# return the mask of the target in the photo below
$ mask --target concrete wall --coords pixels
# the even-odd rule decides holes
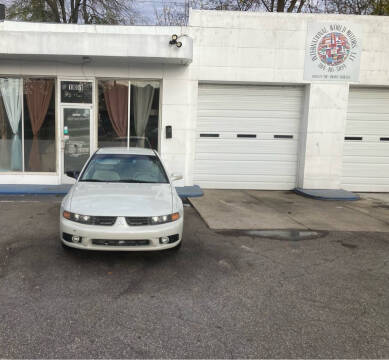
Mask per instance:
[[[362,52],[359,84],[367,86],[389,86],[389,47],[387,46],[389,38],[389,17],[334,15],[302,14],[254,13],[215,11],[195,11],[190,13],[190,33],[194,40],[194,57],[191,66],[193,78],[205,82],[223,82],[269,84],[300,84],[306,87],[305,116],[301,124],[301,145],[297,181],[297,186],[315,189],[335,189],[340,187],[344,138],[348,99],[349,83],[306,82],[303,78],[307,27],[309,22],[339,22],[360,24],[362,28]]]

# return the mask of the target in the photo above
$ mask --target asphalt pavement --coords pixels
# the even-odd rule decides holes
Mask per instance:
[[[320,236],[303,240],[274,239],[236,231],[211,231],[192,207],[185,207],[184,243],[179,253],[120,253],[63,251],[58,239],[58,217],[60,197],[0,197],[0,358],[389,358],[389,233],[324,231]]]

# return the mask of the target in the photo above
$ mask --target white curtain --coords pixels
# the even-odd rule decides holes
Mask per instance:
[[[13,134],[11,149],[11,170],[19,171],[22,170],[22,151],[21,140],[18,134],[19,126],[21,120],[22,108],[22,96],[21,79],[16,79],[10,78],[6,79],[2,78],[0,81],[0,91],[2,96],[3,102],[7,115]]]
[[[133,93],[134,118],[136,135],[139,137],[144,137],[151,110],[155,90],[153,86],[149,85],[143,86],[145,87],[136,86],[132,89]],[[144,147],[144,141],[141,141],[141,142]]]

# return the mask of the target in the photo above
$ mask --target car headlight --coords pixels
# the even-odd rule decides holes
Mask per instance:
[[[180,218],[180,214],[177,212],[172,214],[160,216],[154,216],[150,218],[150,223],[153,225],[162,224],[178,220]]]
[[[93,218],[91,216],[74,213],[67,211],[63,211],[63,217],[66,219],[77,222],[85,224],[92,224],[92,222]]]

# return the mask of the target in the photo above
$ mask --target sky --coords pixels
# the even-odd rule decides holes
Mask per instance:
[[[155,19],[155,10],[162,10],[165,5],[175,7],[182,7],[183,10],[185,6],[185,1],[188,2],[188,0],[134,0],[135,8],[146,17],[150,19],[153,23]]]

